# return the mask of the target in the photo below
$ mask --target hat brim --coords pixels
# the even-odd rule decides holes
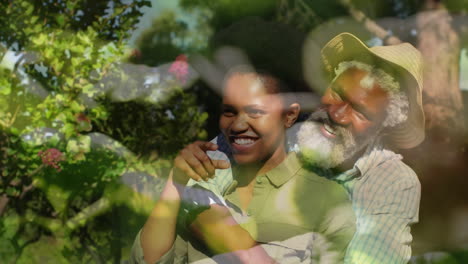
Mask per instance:
[[[422,74],[420,54],[414,47],[407,43],[391,46],[384,46],[369,48],[360,40],[350,33],[342,33],[337,36],[328,42],[321,51],[323,67],[325,71],[330,79],[334,77],[334,70],[340,62],[354,60],[366,63],[375,66],[396,77],[400,84],[400,86],[407,96],[409,101],[409,109],[407,121],[389,129],[389,139],[396,147],[405,149],[414,147],[418,145],[423,141],[425,136],[424,127],[424,114],[422,104]]]

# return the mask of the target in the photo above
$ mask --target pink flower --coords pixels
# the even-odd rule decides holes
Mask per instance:
[[[175,75],[176,78],[183,84],[185,84],[187,76],[189,72],[188,66],[187,59],[186,55],[182,54],[181,53],[171,65],[169,69],[169,72]]]
[[[77,127],[78,131],[86,131],[88,132],[92,130],[92,127],[90,119],[84,114],[83,113],[79,113],[75,115],[75,116],[77,123]]]
[[[62,169],[58,163],[64,160],[64,158],[63,153],[59,150],[55,148],[50,148],[46,150],[38,152],[38,156],[42,158],[42,163],[47,166],[55,168],[59,173]]]
[[[140,59],[141,57],[141,51],[137,49],[133,49],[135,50],[132,50],[130,57],[137,58],[135,59]]]
[[[78,122],[84,121],[85,122],[90,122],[89,118],[84,114],[83,113],[79,113],[75,115]]]

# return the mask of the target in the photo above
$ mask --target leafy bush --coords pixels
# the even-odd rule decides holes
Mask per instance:
[[[163,178],[170,166],[170,159],[181,146],[206,134],[202,128],[207,117],[197,106],[194,95],[181,88],[185,84],[178,74],[162,70],[160,80],[145,84],[126,70],[129,52],[125,42],[141,14],[141,8],[149,5],[149,1],[96,1],[54,0],[44,4],[40,1],[19,0],[5,2],[0,4],[0,79],[0,227],[0,263],[17,262],[21,263],[118,262],[127,255],[134,236],[150,210],[154,196],[161,189]],[[157,100],[150,96],[155,93],[165,95]]]

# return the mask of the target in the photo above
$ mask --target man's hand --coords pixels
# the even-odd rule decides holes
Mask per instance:
[[[180,151],[174,161],[174,179],[180,183],[186,184],[190,178],[191,178],[197,181],[206,180],[213,177],[216,169],[226,169],[230,167],[230,163],[223,160],[211,160],[206,153],[206,151],[214,151],[218,149],[218,145],[210,142],[201,141],[197,141],[188,145]]]

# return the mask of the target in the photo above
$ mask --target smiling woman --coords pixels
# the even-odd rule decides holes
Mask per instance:
[[[281,81],[266,72],[258,72],[236,69],[229,74],[225,81],[222,111],[219,123],[221,130],[231,146],[234,159],[239,165],[257,163],[260,167],[259,174],[265,172],[279,164],[286,157],[285,138],[285,129],[291,127],[297,118],[300,110],[299,104],[295,102],[289,103],[279,94],[287,89]]]

